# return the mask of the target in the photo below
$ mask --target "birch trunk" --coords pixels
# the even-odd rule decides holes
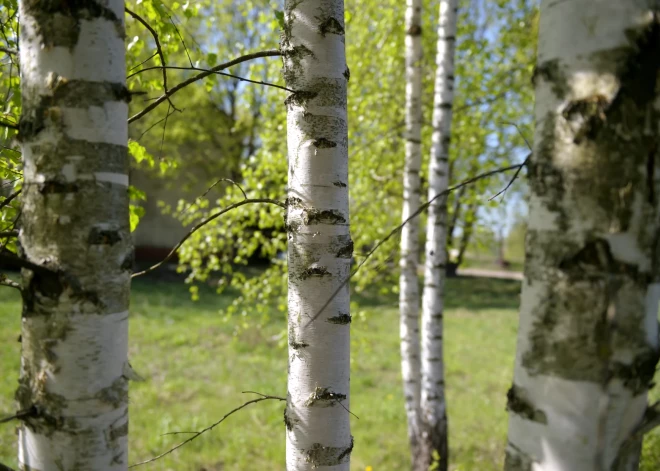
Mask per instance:
[[[439,9],[434,106],[432,143],[429,170],[429,200],[433,200],[429,208],[426,238],[426,251],[422,308],[422,340],[421,369],[422,373],[421,396],[421,446],[415,468],[419,471],[427,471],[432,464],[436,470],[446,471],[448,467],[448,455],[447,418],[444,385],[443,342],[443,325],[444,289],[447,259],[446,245],[447,235],[447,197],[436,197],[448,188],[448,165],[453,99],[454,65],[457,19],[457,0],[441,0]]]
[[[289,288],[289,367],[287,404],[284,415],[286,430],[286,466],[289,471],[321,469],[348,471],[353,443],[349,422],[350,328],[349,289],[346,281],[349,275],[353,246],[349,231],[348,186],[347,85],[349,75],[345,55],[344,32],[344,5],[342,0],[286,0],[282,47],[284,58],[283,73],[288,87],[297,90],[287,98],[289,182],[287,215]]]
[[[635,470],[638,464],[639,446],[622,446],[646,412],[648,388],[658,359],[659,239],[660,194],[658,148],[660,117],[656,84],[660,63],[660,27],[654,1],[580,0],[561,2],[543,0],[541,7],[538,59],[536,74],[536,124],[534,153],[529,167],[530,189],[530,213],[514,382],[508,394],[509,438],[504,469],[511,471]]]
[[[127,186],[128,182],[127,124],[129,94],[125,86],[124,29],[124,3],[120,0],[101,2],[38,2],[20,1],[21,44],[20,53],[23,112],[19,125],[24,164],[20,242],[25,259],[40,268],[23,271],[22,354],[21,373],[16,397],[20,408],[31,412],[20,428],[18,449],[20,469],[34,471],[69,470],[125,470],[127,466],[128,400],[125,373],[130,368],[127,362],[128,312],[132,250],[129,227]]]
[[[407,417],[409,442],[413,459],[419,454],[420,374],[419,301],[418,267],[419,263],[419,218],[415,218],[402,228],[401,242],[399,306],[400,310],[400,338],[401,362],[405,407]],[[421,134],[422,118],[421,94],[422,90],[422,51],[421,22],[422,0],[408,0],[406,11],[405,59],[406,63],[406,130],[402,220],[406,221],[420,207]]]

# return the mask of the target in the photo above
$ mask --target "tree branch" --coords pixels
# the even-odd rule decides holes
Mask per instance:
[[[527,163],[531,157],[532,153],[530,152],[524,160],[504,189],[501,190],[489,199],[489,201],[491,201],[500,195],[503,195],[511,186],[514,183],[523,167],[526,166]]]
[[[0,210],[2,209],[12,202],[15,198],[19,196],[21,192],[21,190],[19,190],[15,192],[6,197],[1,203],[0,201]]]
[[[0,286],[5,286],[17,289],[21,292],[22,288],[20,284],[10,279],[4,274],[0,274]],[[2,423],[1,420],[0,423]]]
[[[255,203],[267,203],[276,205],[286,209],[286,204],[276,200],[265,198],[253,198],[251,199],[245,199],[239,202],[232,204],[197,224],[190,230],[170,252],[163,260],[144,270],[133,274],[132,277],[142,276],[158,268],[172,258],[172,257],[188,238],[192,236],[192,234],[207,224],[220,216],[230,211],[246,204]]]
[[[250,393],[257,394],[262,397],[248,401],[224,415],[221,419],[209,426],[199,431],[195,432],[193,436],[185,440],[169,450],[155,457],[148,460],[130,465],[129,468],[131,468],[153,462],[171,453],[197,438],[204,433],[210,431],[225,420],[230,416],[249,405],[268,400],[286,401],[286,398],[278,396],[265,395],[260,393],[256,393],[251,391],[245,391],[242,393]]]
[[[5,263],[11,267],[16,268],[25,268],[31,270],[36,273],[43,275],[50,276],[57,275],[57,272],[48,268],[31,262],[22,258],[6,253],[0,253],[0,262]]]
[[[202,72],[178,84],[170,89],[168,93],[163,95],[144,109],[128,119],[129,124],[141,118],[165,101],[174,94],[189,85],[210,75],[237,64],[259,58],[280,56],[283,54],[278,50],[267,50],[245,55],[224,63]]]
[[[242,81],[272,87],[284,90],[294,94],[295,90],[279,85],[268,82],[254,80],[231,74],[218,71],[212,71],[212,69],[206,69],[193,66],[186,67],[180,66],[151,66],[139,70],[131,74],[127,78],[134,76],[146,71],[162,69],[183,70],[190,70],[204,72],[209,72],[209,74],[220,75],[236,79]]]
[[[14,55],[18,55],[18,51],[14,49],[9,48],[2,46],[0,46],[0,52],[4,52],[6,54],[10,56]]]
[[[340,285],[326,302],[314,316],[303,327],[307,327],[318,318],[335,297],[357,273],[360,269],[378,249],[402,229],[405,225],[425,211],[436,199],[447,195],[451,192],[471,184],[475,182],[489,177],[494,175],[521,168],[523,164],[519,164],[489,171],[466,180],[438,194],[431,199],[422,204],[415,212],[404,221],[392,230],[369,251],[362,262],[358,265],[354,272],[349,275]]]
[[[0,231],[0,238],[9,238],[16,237],[18,236],[18,232],[16,231]]]
[[[167,100],[174,110],[179,111],[169,98],[169,94],[167,80],[167,75],[166,66],[167,66],[160,42],[158,33],[140,16],[134,12],[127,8],[125,8],[126,13],[142,24],[151,34],[154,39],[158,55],[160,59],[162,67],[163,87],[165,93],[168,97]]]
[[[0,471],[15,471],[11,468],[10,468],[2,463],[0,463]]]

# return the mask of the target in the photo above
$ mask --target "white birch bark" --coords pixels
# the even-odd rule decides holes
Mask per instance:
[[[434,100],[432,143],[429,170],[429,186],[428,197],[431,202],[428,213],[422,310],[421,393],[421,446],[415,469],[427,471],[432,464],[437,463],[437,469],[444,471],[448,466],[447,416],[444,387],[443,332],[444,289],[447,259],[446,245],[447,233],[447,197],[437,197],[448,188],[448,163],[453,100],[454,66],[457,20],[457,0],[440,0]]]
[[[21,45],[20,54],[23,111],[19,126],[24,163],[20,243],[25,260],[41,267],[23,271],[22,360],[17,398],[20,409],[30,411],[19,430],[19,469],[34,471],[68,470],[126,470],[127,464],[128,403],[126,374],[131,370],[127,362],[128,310],[132,251],[129,228],[127,188],[128,184],[127,123],[129,94],[125,86],[124,29],[124,3],[120,0],[101,2],[35,2],[24,0],[20,2]]]
[[[534,153],[530,163],[530,213],[514,382],[508,394],[509,436],[505,466],[506,471],[636,470],[640,447],[621,447],[647,409],[647,391],[658,359],[659,239],[660,193],[658,147],[660,112],[656,83],[660,66],[660,29],[654,0],[577,0],[560,2],[543,0],[541,7],[538,59],[536,74],[536,123]]]
[[[284,56],[283,73],[288,87],[296,91],[287,98],[288,154],[289,163],[287,213],[289,289],[289,368],[287,404],[284,415],[286,430],[286,466],[289,471],[320,469],[348,471],[353,441],[350,431],[349,409],[350,341],[350,312],[348,284],[344,284],[349,275],[353,246],[349,231],[348,186],[347,85],[349,75],[345,55],[344,30],[344,5],[342,0],[287,0],[285,6],[285,26],[281,45]]]
[[[402,229],[401,241],[399,305],[400,311],[400,340],[401,362],[405,407],[407,418],[409,442],[413,459],[418,455],[419,433],[420,379],[419,296],[418,268],[419,262],[419,217],[408,222]],[[421,134],[422,122],[422,62],[423,56],[421,30],[422,0],[407,0],[405,21],[406,99],[405,121],[406,129],[402,220],[406,221],[420,207]]]

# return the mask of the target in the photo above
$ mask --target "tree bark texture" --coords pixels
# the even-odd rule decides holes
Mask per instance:
[[[24,164],[20,242],[23,257],[41,269],[23,270],[22,357],[19,385],[16,395],[20,409],[31,411],[20,428],[18,449],[20,470],[105,470],[118,471],[127,469],[128,400],[127,377],[128,314],[132,252],[128,211],[128,183],[127,122],[129,94],[125,86],[124,1],[114,0],[103,2],[40,2],[20,1],[20,55],[23,110],[19,128]]]
[[[295,91],[286,99],[289,176],[287,220],[289,288],[289,368],[287,404],[284,415],[286,430],[286,466],[289,471],[320,469],[332,471],[348,471],[353,443],[349,421],[350,331],[351,320],[348,282],[353,246],[349,231],[348,182],[347,85],[350,74],[345,59],[344,6],[343,0],[286,0],[282,44],[284,65],[283,72],[287,86]]]
[[[544,0],[541,4],[538,59],[535,75],[536,96],[534,152],[529,165],[530,213],[514,382],[508,393],[509,431],[505,471],[634,470],[638,465],[640,448],[627,440],[646,412],[648,388],[658,360],[659,236],[660,160],[657,153],[660,121],[657,81],[660,62],[660,26],[655,1],[579,0],[564,2]]]
[[[458,0],[441,0],[439,10],[433,121],[432,143],[429,170],[429,190],[428,197],[432,202],[429,207],[426,240],[423,299],[422,303],[421,394],[421,445],[415,468],[419,471],[426,471],[431,466],[440,471],[447,471],[449,459],[447,413],[444,384],[443,331],[444,291],[447,259],[447,196],[436,197],[448,189],[449,159],[449,150],[453,101],[454,67]]]
[[[419,237],[420,219],[415,217],[402,228],[401,241],[399,305],[400,311],[400,339],[401,363],[405,405],[411,454],[413,458],[419,455],[421,366],[420,359],[419,303],[419,285],[418,276],[419,254]],[[407,0],[405,23],[406,32],[405,43],[406,78],[405,149],[402,220],[406,221],[420,206],[421,137],[422,123],[422,44],[421,29],[422,0]]]

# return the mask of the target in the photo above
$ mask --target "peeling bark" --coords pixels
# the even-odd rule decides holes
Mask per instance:
[[[285,7],[285,21],[282,42],[284,64],[283,73],[288,87],[297,91],[286,100],[288,133],[289,185],[286,224],[288,234],[289,306],[289,368],[287,405],[285,410],[287,471],[299,471],[320,468],[339,471],[348,471],[353,447],[349,417],[349,385],[350,309],[348,285],[344,284],[350,272],[353,247],[349,231],[348,196],[348,151],[346,94],[347,82],[344,36],[344,8],[342,0],[287,0]]]
[[[129,95],[125,85],[123,1],[111,0],[103,4],[94,2],[40,2],[24,0],[20,2],[21,44],[20,53],[23,108],[19,129],[24,165],[24,184],[22,196],[22,226],[19,237],[24,259],[43,270],[23,269],[22,360],[17,399],[20,409],[33,410],[20,427],[18,451],[20,470],[106,470],[119,471],[127,469],[128,401],[126,379],[130,269],[123,265],[132,252],[128,212],[128,179],[127,120]]]
[[[659,356],[657,312],[660,295],[660,208],[656,196],[660,187],[657,171],[660,110],[656,84],[660,67],[660,22],[652,0],[621,2],[576,0],[572,2],[542,2],[537,69],[535,73],[536,99],[535,146],[529,169],[530,189],[530,215],[514,381],[509,400],[509,441],[504,469],[546,471],[570,470],[629,471],[638,468],[640,446],[622,447],[643,417],[647,406],[647,393]]]
[[[439,10],[432,143],[429,170],[429,190],[428,197],[431,202],[428,213],[422,309],[421,388],[421,425],[420,452],[415,461],[415,470],[426,471],[431,467],[440,471],[448,470],[449,457],[447,414],[444,385],[443,329],[444,291],[447,261],[447,197],[436,197],[448,189],[449,152],[453,99],[454,73],[454,63],[457,23],[458,0],[441,0]]]

